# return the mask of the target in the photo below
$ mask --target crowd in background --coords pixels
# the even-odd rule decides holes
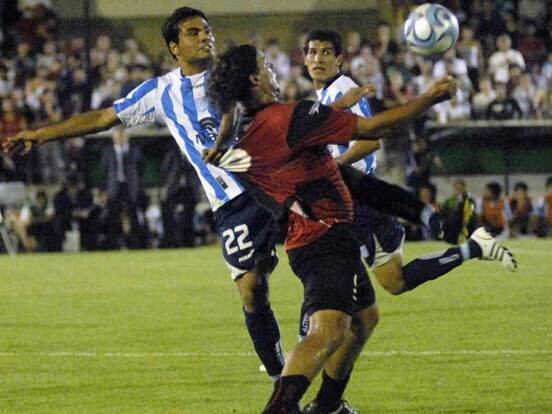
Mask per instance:
[[[552,5],[546,0],[458,1],[444,2],[459,18],[461,33],[457,46],[439,58],[427,59],[415,55],[404,47],[401,23],[395,28],[381,21],[372,37],[355,31],[343,32],[345,57],[342,69],[360,84],[373,83],[378,91],[371,101],[374,111],[396,106],[425,91],[432,81],[447,74],[455,76],[459,84],[458,96],[433,108],[429,117],[439,122],[474,119],[551,119],[552,113]],[[143,156],[139,146],[128,140],[124,131],[114,130],[112,142],[101,142],[103,185],[92,189],[87,152],[89,142],[81,139],[50,143],[34,149],[28,156],[19,158],[0,157],[0,182],[18,181],[28,185],[57,186],[56,191],[38,192],[21,211],[11,215],[11,222],[23,248],[30,250],[60,250],[66,240],[66,233],[79,228],[81,247],[88,250],[131,247],[195,245],[213,240],[210,214],[194,174],[176,151],[168,151],[163,162],[166,167],[161,198],[152,204],[142,182]],[[167,52],[153,58],[146,54],[135,39],[129,37],[116,44],[107,34],[96,37],[87,55],[84,37],[64,37],[59,30],[59,20],[48,0],[20,0],[19,11],[3,11],[3,23],[0,35],[0,137],[61,120],[78,113],[107,106],[150,77],[173,69],[174,64]],[[547,184],[547,199],[533,205],[522,182],[508,199],[501,198],[500,188],[491,183],[477,211],[479,218],[497,224],[486,216],[486,199],[503,201],[502,229],[514,234],[532,232],[543,235],[546,227],[538,217],[552,225],[551,184]],[[313,87],[303,66],[303,49],[306,33],[299,35],[294,49],[284,50],[277,38],[264,37],[262,33],[252,33],[249,41],[262,50],[273,65],[281,82],[281,98],[286,101],[314,97]],[[415,139],[417,131],[405,131],[407,144],[388,148],[388,158],[398,150],[401,164],[408,164],[406,185],[431,202],[435,202],[435,191],[429,179],[430,170],[440,162],[427,149],[424,139]],[[520,216],[532,218],[519,230]],[[42,238],[36,234],[56,235]]]

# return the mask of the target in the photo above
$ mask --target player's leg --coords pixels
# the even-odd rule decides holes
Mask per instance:
[[[350,333],[353,308],[353,292],[354,276],[358,268],[359,254],[356,241],[348,225],[341,224],[335,226],[320,239],[308,246],[292,250],[288,252],[292,269],[301,280],[304,286],[304,303],[306,311],[310,316],[310,325],[306,336],[288,354],[282,375],[276,384],[274,392],[265,409],[265,413],[280,413],[297,412],[298,403],[312,380],[346,339]]]
[[[495,239],[482,228],[474,232],[468,241],[460,245],[441,251],[418,257],[407,264],[403,266],[402,247],[385,255],[380,256],[386,258],[374,264],[374,273],[384,288],[392,294],[397,295],[413,290],[420,285],[443,276],[469,259],[481,258],[491,260],[497,260],[508,269],[512,271],[516,270],[517,266],[516,260],[508,249],[498,244]]]
[[[223,244],[223,255],[238,289],[242,302],[245,323],[256,352],[270,377],[275,381],[279,376],[283,368],[284,360],[278,323],[271,307],[269,299],[268,278],[277,263],[277,258],[274,247],[274,239],[276,227],[269,213],[256,204],[248,194],[244,193],[223,206],[215,212],[215,217],[217,228]]]
[[[364,174],[350,166],[340,166],[341,173],[356,202],[374,209],[382,213],[387,214],[401,218],[415,224],[420,223],[426,226],[434,237],[440,236],[442,224],[439,216],[430,205],[427,205],[421,201],[412,193],[399,186],[391,184],[378,178],[372,174]]]
[[[375,301],[375,292],[364,266],[359,262],[359,271],[355,285],[355,311],[352,318],[351,331],[340,348],[333,354],[324,367],[321,386],[315,399],[304,407],[303,413],[308,414],[340,413],[338,414],[356,413],[343,398],[343,394],[351,376],[354,364],[379,321],[379,311]]]

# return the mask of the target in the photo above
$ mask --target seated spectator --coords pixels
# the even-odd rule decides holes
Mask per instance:
[[[2,99],[8,97],[10,93],[13,88],[13,82],[12,80],[8,78],[8,69],[5,65],[0,63],[0,99]]]
[[[546,56],[546,47],[542,38],[536,35],[537,28],[534,23],[528,23],[522,26],[522,34],[517,45],[523,56],[527,65],[530,67],[540,63]]]
[[[464,121],[470,119],[471,109],[468,103],[463,103],[458,99],[458,95],[455,95],[448,101],[442,103],[436,106],[435,109],[439,123],[445,123],[453,121]]]
[[[417,192],[423,186],[429,186],[431,173],[433,167],[442,168],[442,163],[439,157],[431,152],[428,142],[426,138],[419,138],[412,142],[412,147],[407,164],[407,179],[406,184],[412,191]]]
[[[384,66],[385,71],[387,67],[393,61],[394,57],[399,51],[399,46],[391,37],[391,27],[388,23],[384,21],[380,21],[378,24],[377,29],[376,41],[374,45],[374,55],[381,61]]]
[[[457,77],[468,76],[468,67],[466,61],[456,56],[456,49],[452,48],[445,53],[442,58],[438,60],[435,64],[433,68],[433,74],[434,78],[438,79],[443,77],[447,75],[451,75]]]
[[[346,33],[345,39],[344,58],[349,61],[360,54],[362,42],[361,34],[357,31],[350,31]]]
[[[475,119],[479,119],[486,118],[488,108],[490,103],[496,99],[496,94],[492,87],[492,83],[489,77],[482,77],[479,83],[479,92],[474,95],[472,99],[472,106],[473,114]]]
[[[303,99],[311,96],[314,92],[314,88],[312,82],[303,75],[303,65],[299,66],[292,66],[290,70],[290,75],[288,81],[295,82],[298,88],[299,92],[299,96]]]
[[[535,109],[537,119],[552,119],[552,77],[548,82],[547,87],[539,88],[534,96],[532,104]]]
[[[538,215],[537,218],[537,222],[535,228],[535,232],[538,236],[543,237],[550,233],[550,229],[552,229],[552,175],[546,179],[546,191],[545,195],[538,200],[536,210]]]
[[[511,232],[511,236],[526,235],[530,233],[530,222],[533,210],[531,199],[528,195],[528,187],[526,183],[522,182],[517,182],[514,187],[514,191],[509,202],[512,215],[511,219],[509,220],[509,224]]]
[[[462,243],[468,239],[471,234],[476,228],[475,202],[472,196],[467,192],[464,180],[460,179],[456,179],[453,184],[453,195],[446,200],[442,206],[441,213],[443,218],[444,240],[452,244],[457,244]]]
[[[36,194],[34,202],[31,202],[24,205],[18,218],[14,224],[14,230],[25,250],[29,252],[36,251],[54,251],[56,244],[53,239],[54,229],[53,223],[54,215],[53,209],[45,192],[41,191]]]
[[[479,216],[480,225],[486,226],[489,231],[494,235],[501,235],[505,238],[509,233],[508,223],[512,216],[509,205],[501,196],[502,189],[499,183],[493,181],[487,184],[482,198],[477,201],[476,211]]]
[[[376,98],[377,96],[380,100],[383,96],[385,85],[385,79],[378,65],[372,60],[365,61],[367,60],[355,58],[351,64],[351,76],[361,85],[366,85],[370,83],[374,85],[376,89]]]
[[[522,116],[522,112],[516,100],[509,95],[506,84],[502,83],[498,83],[496,86],[496,92],[497,96],[495,100],[490,103],[487,109],[487,119],[492,120],[499,120],[520,119]]]
[[[428,87],[435,81],[435,77],[433,75],[433,62],[429,59],[421,59],[418,64],[420,71],[420,75],[416,76],[412,79],[410,83],[410,87],[414,96],[418,96],[422,94],[427,91]]]
[[[517,50],[511,48],[511,41],[510,36],[506,34],[502,34],[496,40],[497,50],[489,59],[488,70],[494,81],[500,83],[507,83],[509,80],[509,69],[510,65],[516,65],[525,70],[525,61],[521,53]]]
[[[525,72],[520,78],[518,85],[514,89],[512,95],[517,102],[522,112],[524,118],[529,119],[534,113],[533,102],[537,92],[537,90],[530,74]]]
[[[124,65],[129,66],[137,65],[148,66],[150,65],[150,61],[144,53],[140,51],[138,43],[136,40],[137,39],[129,38],[124,41],[125,46],[125,50],[121,56],[121,61]]]

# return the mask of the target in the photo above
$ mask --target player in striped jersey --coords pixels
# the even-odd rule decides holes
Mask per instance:
[[[24,131],[3,141],[4,152],[13,153],[29,150],[33,144],[63,138],[80,136],[108,129],[119,124],[127,126],[157,122],[166,125],[184,155],[196,171],[211,205],[223,247],[223,255],[242,298],[245,322],[257,353],[269,374],[274,380],[279,377],[284,363],[279,328],[268,299],[268,276],[276,265],[275,240],[276,226],[269,213],[255,203],[232,174],[202,160],[202,152],[214,144],[221,119],[220,114],[210,105],[205,92],[205,87],[214,56],[214,38],[206,16],[200,10],[182,7],[175,10],[163,25],[162,32],[169,51],[178,65],[176,69],[164,75],[147,80],[111,107],[77,115],[62,122],[32,131]]]

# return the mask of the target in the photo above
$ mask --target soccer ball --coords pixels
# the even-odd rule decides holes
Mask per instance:
[[[459,28],[457,19],[453,13],[445,7],[437,4],[426,3],[417,7],[409,16],[404,25],[404,33],[408,48],[417,54],[425,56],[436,55],[442,54],[454,47],[458,39],[459,32]]]

